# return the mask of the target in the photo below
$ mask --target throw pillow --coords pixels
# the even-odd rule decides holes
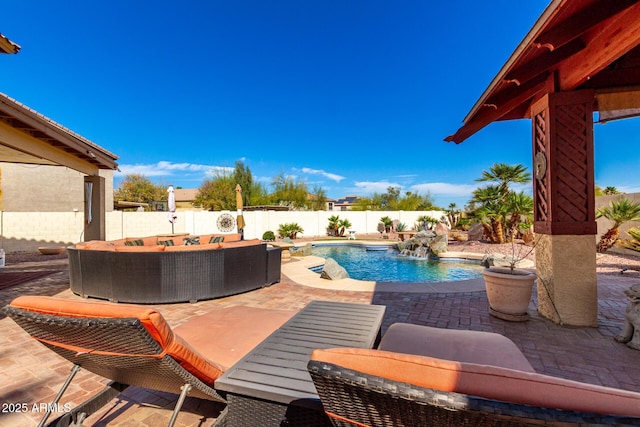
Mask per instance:
[[[186,237],[182,240],[184,240],[184,245],[188,246],[191,245],[200,245],[200,239],[199,237],[195,237],[189,238],[191,237]]]
[[[159,240],[158,243],[159,245],[170,246],[174,246],[174,241],[172,240]]]
[[[220,243],[224,241],[224,236],[214,236],[210,239],[209,243]]]
[[[124,243],[127,246],[144,246],[144,243],[142,239],[135,239],[133,240],[129,240]]]

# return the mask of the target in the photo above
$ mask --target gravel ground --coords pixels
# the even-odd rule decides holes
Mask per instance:
[[[610,253],[596,255],[597,273],[617,275],[622,274],[627,277],[640,277],[640,255],[630,255]],[[453,251],[483,253],[498,253],[511,256],[513,250],[510,243],[500,245],[477,241],[465,242],[449,241],[449,249]],[[9,266],[24,263],[38,263],[67,258],[67,254],[53,255],[43,255],[38,252],[21,252],[6,254],[6,265]],[[515,256],[530,259],[535,262],[535,251],[518,241],[515,248]],[[307,237],[294,240],[300,243],[315,240],[332,239],[324,237]],[[359,235],[358,238],[362,239],[381,240],[380,235],[378,233],[369,235]],[[387,240],[391,242],[399,241],[392,233]]]

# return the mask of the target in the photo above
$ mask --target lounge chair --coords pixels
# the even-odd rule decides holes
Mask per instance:
[[[133,305],[88,301],[79,301],[50,297],[22,296],[2,310],[36,340],[74,364],[72,371],[50,408],[55,407],[80,367],[113,381],[105,389],[48,425],[80,425],[83,419],[106,404],[129,385],[180,394],[169,425],[174,424],[187,394],[199,398],[222,402],[226,400],[214,390],[215,380],[229,367],[292,316],[292,312],[241,307],[223,309],[195,318],[174,330],[181,331],[196,343],[191,345],[170,327],[161,314],[152,308]],[[193,347],[207,342],[207,358]],[[39,425],[44,425],[51,412],[47,412]]]
[[[489,425],[494,426],[538,425],[640,425],[640,393],[604,387],[537,374],[515,344],[502,335],[484,332],[450,330],[405,324],[393,324],[385,334],[377,350],[363,349],[334,349],[314,350],[308,368],[324,407],[334,426],[360,427]]]

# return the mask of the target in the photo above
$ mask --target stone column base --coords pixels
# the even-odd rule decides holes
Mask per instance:
[[[536,255],[538,310],[540,314],[558,324],[577,326],[597,326],[598,322],[597,282],[596,267],[596,240],[594,235],[559,235],[537,234]]]

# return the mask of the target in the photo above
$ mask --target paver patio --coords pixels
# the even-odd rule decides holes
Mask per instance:
[[[640,391],[640,353],[614,341],[613,337],[620,331],[627,302],[623,290],[640,281],[640,275],[599,275],[599,328],[565,327],[556,325],[537,314],[535,294],[529,309],[531,321],[513,324],[489,316],[486,295],[483,291],[454,293],[409,291],[400,287],[391,292],[330,290],[300,285],[283,275],[282,282],[270,287],[231,297],[189,304],[156,305],[172,326],[177,326],[192,317],[230,306],[242,305],[283,309],[300,309],[312,300],[326,300],[381,304],[387,307],[382,329],[383,333],[393,322],[405,322],[446,328],[490,331],[504,334],[515,342],[538,372],[590,383],[636,391]],[[0,398],[4,411],[0,413],[0,426],[16,426],[35,425],[41,417],[38,404],[51,402],[72,367],[68,362],[29,338],[10,318],[0,318]],[[168,423],[177,395],[132,387],[84,423],[88,426],[155,426]],[[64,298],[81,299],[69,291],[66,259],[41,257],[29,262],[6,266],[7,270],[59,270],[59,272],[37,280],[0,291],[0,304],[4,305],[19,295],[53,295]],[[176,425],[187,426],[210,426],[223,408],[220,404],[188,398]],[[81,370],[62,402],[81,402],[108,381]],[[27,408],[26,412],[13,411],[8,405],[25,403]]]

